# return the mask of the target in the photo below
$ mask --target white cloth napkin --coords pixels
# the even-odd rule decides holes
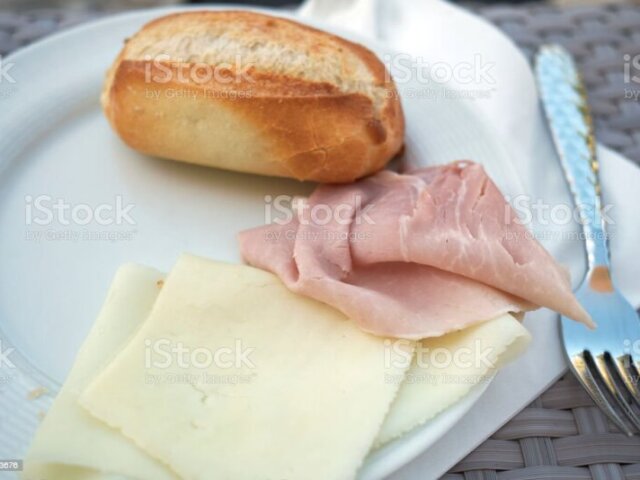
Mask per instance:
[[[579,231],[574,221],[559,225],[551,221],[550,209],[557,205],[572,205],[572,201],[551,142],[539,104],[533,75],[527,61],[508,38],[482,19],[440,0],[357,0],[337,2],[333,0],[310,0],[300,9],[302,15],[384,41],[396,50],[421,57],[430,63],[443,62],[452,66],[478,58],[481,64],[492,64],[490,74],[494,81],[490,98],[467,100],[496,131],[511,157],[524,187],[524,194],[549,206],[547,212],[533,223],[534,231],[545,236],[540,239],[558,260],[569,267],[576,285],[582,279],[585,269],[584,245],[579,239],[569,240],[571,233]],[[561,348],[557,315],[545,309],[527,316],[526,324],[535,339],[527,354],[500,372],[481,399],[455,427],[432,447],[390,477],[394,479],[427,479],[438,478],[550,386],[567,368]],[[640,224],[637,213],[640,202],[640,168],[602,146],[599,150],[605,204],[612,205],[609,214],[613,221],[609,228],[614,280],[633,305],[640,305],[640,284],[637,273],[640,269]],[[466,79],[457,85],[462,89],[487,89],[480,77],[477,85]]]

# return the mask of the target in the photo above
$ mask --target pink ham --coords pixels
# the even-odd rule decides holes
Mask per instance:
[[[545,306],[592,326],[590,318],[574,297],[567,274],[518,221],[518,217],[480,166],[470,162],[457,162],[446,166],[426,168],[405,176],[386,171],[352,184],[336,186],[320,186],[302,206],[293,220],[285,225],[273,224],[240,233],[240,246],[243,257],[249,264],[275,272],[291,290],[332,305],[357,322],[361,328],[374,334],[408,338],[422,338],[441,335],[508,312],[519,312]]]

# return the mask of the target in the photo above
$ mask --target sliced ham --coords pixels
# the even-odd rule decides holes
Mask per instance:
[[[319,186],[308,200],[301,200],[294,219],[285,224],[272,224],[242,232],[239,237],[242,256],[250,264],[276,273],[291,290],[334,306],[371,333],[406,338],[423,338],[441,335],[508,312],[523,312],[543,305],[592,326],[590,318],[574,297],[567,274],[530,234],[480,165],[470,162],[457,162],[446,166],[432,167],[405,174],[384,171],[353,184]]]

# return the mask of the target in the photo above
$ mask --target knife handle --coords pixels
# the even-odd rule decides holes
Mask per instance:
[[[548,45],[541,48],[536,58],[536,76],[543,105],[566,178],[578,209],[584,234],[590,271],[597,266],[609,266],[609,257],[606,234],[601,210],[602,204],[598,171],[599,165],[596,153],[596,145],[592,120],[587,101],[585,88],[579,73],[569,53],[559,45]]]

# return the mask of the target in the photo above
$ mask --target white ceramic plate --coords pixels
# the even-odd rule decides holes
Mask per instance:
[[[125,147],[110,129],[100,110],[98,99],[103,76],[125,40],[149,20],[174,10],[141,11],[109,18],[56,35],[29,47],[3,61],[16,64],[9,70],[16,83],[0,82],[0,259],[0,313],[3,348],[16,348],[11,357],[19,368],[4,376],[2,410],[12,412],[0,433],[0,458],[22,458],[37,424],[37,412],[46,408],[50,396],[27,403],[24,399],[25,391],[42,384],[53,390],[62,382],[99,309],[116,267],[125,262],[137,262],[168,271],[180,252],[186,251],[220,260],[239,261],[235,232],[264,223],[265,195],[307,194],[314,185],[216,170],[145,157]],[[495,135],[467,105],[446,99],[447,85],[419,83],[415,78],[398,83],[407,119],[406,161],[425,166],[467,157],[483,163],[505,194],[522,191],[515,173]],[[370,456],[361,471],[361,479],[380,478],[407,462],[442,436],[468,411],[486,388],[486,383],[433,420]],[[118,202],[130,213],[119,221],[112,215],[103,215],[104,221],[87,221],[86,212],[103,204],[116,210]],[[379,45],[367,44],[380,55],[394,55]],[[67,210],[61,215],[52,205],[58,201]],[[51,220],[45,210],[54,214]]]

